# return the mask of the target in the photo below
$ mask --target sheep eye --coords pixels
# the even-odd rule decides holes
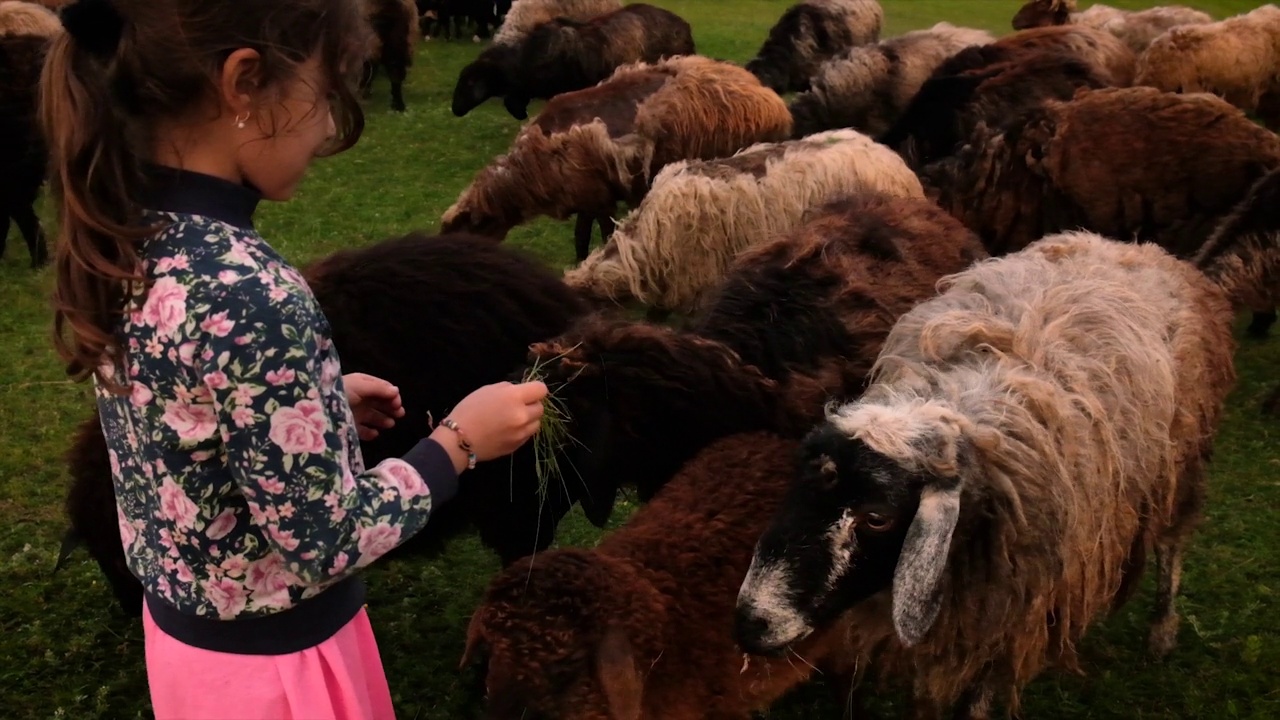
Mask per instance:
[[[861,524],[869,530],[876,532],[884,532],[890,529],[895,525],[895,518],[877,513],[867,513],[863,516]]]

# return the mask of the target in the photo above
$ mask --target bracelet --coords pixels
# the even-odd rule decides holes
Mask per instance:
[[[459,425],[451,418],[446,418],[439,424],[455,432],[458,436],[458,446],[467,453],[468,469],[474,469],[476,465],[476,456]]]

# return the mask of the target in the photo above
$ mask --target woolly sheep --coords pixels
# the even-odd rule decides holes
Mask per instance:
[[[1204,505],[1206,464],[1227,394],[1235,382],[1230,306],[1221,289],[1198,270],[1154,245],[1119,242],[1079,231],[1046,237],[1016,254],[981,263],[940,283],[939,295],[902,316],[885,342],[871,387],[858,401],[829,409],[826,421],[804,440],[799,478],[761,538],[739,596],[734,635],[748,652],[772,655],[835,622],[851,628],[850,642],[872,657],[876,672],[912,678],[917,711],[938,718],[959,700],[974,717],[986,717],[994,700],[1017,714],[1019,690],[1047,666],[1078,670],[1077,645],[1090,626],[1127,599],[1139,582],[1149,548],[1154,548],[1158,568],[1149,649],[1162,657],[1176,645],[1182,552]]]
[[[372,31],[369,42],[361,85],[365,98],[370,95],[372,82],[378,67],[382,67],[387,74],[391,87],[391,108],[397,112],[403,112],[406,108],[403,97],[403,84],[412,65],[417,41],[420,36],[418,12],[414,0],[361,0],[366,19]]]
[[[0,5],[0,37],[11,36],[32,35],[50,39],[62,32],[61,21],[56,13],[38,3],[22,0],[1,0]]]
[[[1221,222],[1192,260],[1196,265],[1225,278],[1228,295],[1236,307],[1253,308],[1253,321],[1247,332],[1256,337],[1265,336],[1276,319],[1275,309],[1280,303],[1280,169],[1274,169],[1255,183],[1244,198]]]
[[[877,0],[805,0],[788,8],[772,28],[756,56],[744,66],[759,78],[763,84],[779,93],[808,90],[810,79],[824,61],[837,56],[853,47],[875,42],[879,39],[884,19],[883,10]]]
[[[746,720],[821,670],[849,673],[853,667],[843,661],[845,643],[838,627],[793,649],[794,657],[745,663],[731,636],[734,599],[750,559],[753,544],[786,491],[796,442],[765,433],[735,435],[712,444],[692,459],[655,499],[593,549],[555,549],[516,564],[493,579],[469,625],[462,667],[477,663],[487,698],[483,718],[497,720],[527,717],[585,720],[612,718],[682,720]]]
[[[16,223],[26,242],[33,269],[43,266],[48,261],[48,244],[35,207],[45,178],[48,161],[48,148],[38,121],[38,95],[41,72],[50,41],[41,35],[0,35],[0,160],[0,256],[3,256],[11,221]]]
[[[1136,53],[1141,53],[1158,37],[1171,28],[1184,25],[1212,23],[1214,19],[1204,12],[1183,6],[1163,6],[1134,11],[1124,11],[1097,2],[1082,12],[1077,12],[1075,0],[1029,0],[1013,17],[1012,26],[1016,31],[1035,27],[1073,24],[1092,27],[1112,33],[1124,42]]]
[[[993,42],[995,38],[986,31],[956,27],[944,21],[928,29],[915,31],[874,44],[857,47],[840,57],[824,62],[813,76],[810,89],[796,97],[789,106],[795,122],[794,137],[798,138],[826,130],[847,127],[875,136],[886,131],[904,110],[933,71],[945,60],[966,47]]]
[[[532,98],[547,99],[561,93],[587,88],[607,79],[619,66],[638,62],[655,63],[665,58],[696,53],[690,25],[675,13],[643,3],[635,3],[583,22],[561,17],[542,24],[532,30],[522,43],[520,53],[510,74],[510,82],[503,104],[514,118],[527,119],[527,105]]]
[[[924,197],[920,182],[895,153],[854,130],[836,130],[778,143],[760,143],[727,158],[677,163],[663,169],[639,207],[623,220],[609,242],[564,276],[567,284],[594,298],[617,302],[632,298],[647,306],[668,311],[691,312],[699,306],[704,294],[722,278],[734,256],[780,232],[799,225],[805,212],[837,197],[860,192],[877,191],[900,197]]]
[[[1107,85],[1117,87],[1126,87],[1133,84],[1137,65],[1137,55],[1117,37],[1105,31],[1085,26],[1073,25],[1032,28],[1016,32],[999,38],[993,45],[1015,51],[1058,51],[1074,54],[1091,65],[1105,69],[1108,74]]]
[[[1139,58],[1136,83],[1171,92],[1210,92],[1223,97],[1226,101],[1247,112],[1254,113],[1272,130],[1280,131],[1280,38],[1280,7],[1270,3],[1247,13],[1214,23],[1173,28],[1155,40]]]
[[[465,231],[502,239],[512,227],[544,214],[562,220],[576,214],[575,246],[578,259],[587,257],[593,222],[599,221],[607,239],[618,203],[639,204],[655,174],[667,164],[682,160],[724,157],[754,143],[781,140],[791,135],[791,118],[784,102],[740,67],[698,56],[683,56],[652,64],[639,63],[619,68],[607,81],[588,89],[558,95],[517,135],[509,152],[483,168],[442,217],[442,233]]]
[[[504,95],[510,87],[510,78],[518,60],[521,45],[525,37],[540,24],[560,18],[583,22],[604,14],[623,8],[622,0],[517,0],[510,9],[494,36],[493,43],[461,71],[453,92],[452,111],[455,116],[462,117],[489,98]]]

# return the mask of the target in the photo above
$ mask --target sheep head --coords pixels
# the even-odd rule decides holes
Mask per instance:
[[[462,667],[477,665],[485,697],[484,717],[491,719],[532,718],[547,720],[638,720],[642,715],[644,673],[660,656],[666,609],[659,593],[627,564],[594,551],[566,549],[542,553],[508,568],[494,579],[470,622]]]
[[[497,192],[510,173],[509,169],[501,165],[503,158],[499,157],[492,165],[481,170],[473,182],[462,192],[457,200],[442,216],[440,234],[467,233],[502,241],[513,227],[522,222],[518,212],[514,212],[508,204],[501,201]]]
[[[1018,10],[1011,23],[1014,30],[1022,30],[1044,26],[1067,25],[1070,21],[1070,13],[1076,10],[1075,0],[1030,0]]]
[[[600,314],[587,316],[558,338],[531,346],[530,363],[538,363],[548,386],[564,404],[570,416],[569,434],[577,441],[566,444],[560,464],[566,485],[577,495],[590,521],[602,527],[610,515],[617,490],[624,485],[637,487],[641,499],[648,499],[693,455],[711,441],[730,434],[774,427],[779,413],[778,386],[721,343],[658,325],[610,318]]]
[[[475,61],[463,68],[456,83],[452,100],[452,113],[460,118],[490,98],[505,95],[509,89],[508,66],[516,51],[507,45],[495,44],[486,49]]]
[[[796,481],[758,544],[738,599],[735,636],[746,651],[771,656],[825,627],[858,603],[891,588],[894,624],[899,640],[907,646],[919,642],[932,626],[941,606],[941,586],[968,468],[973,466],[965,418],[935,403],[879,405],[858,402],[828,413],[828,419],[803,441]]]

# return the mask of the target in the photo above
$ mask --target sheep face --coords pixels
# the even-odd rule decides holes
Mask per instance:
[[[491,238],[501,242],[517,223],[496,215],[486,213],[475,207],[470,207],[465,196],[452,207],[448,209],[442,218],[440,231],[441,235],[460,233],[464,233]]]
[[[1066,3],[1052,0],[1031,0],[1022,6],[1012,19],[1012,28],[1016,30],[1023,30],[1036,27],[1060,25],[1068,24],[1070,18],[1069,9]]]
[[[454,90],[452,101],[452,111],[455,116],[462,117],[492,97],[505,95],[508,89],[507,77],[503,66],[496,57],[482,56],[463,69],[460,74]],[[494,50],[499,50],[501,46],[494,46]]]
[[[477,674],[476,689],[483,693],[485,720],[535,719],[542,720],[631,720],[640,718],[643,677],[637,668],[648,667],[658,654],[646,649],[658,641],[662,620],[662,604],[654,589],[628,568],[604,556],[582,549],[548,551],[511,567],[495,578],[470,623],[462,667],[473,666]]]

